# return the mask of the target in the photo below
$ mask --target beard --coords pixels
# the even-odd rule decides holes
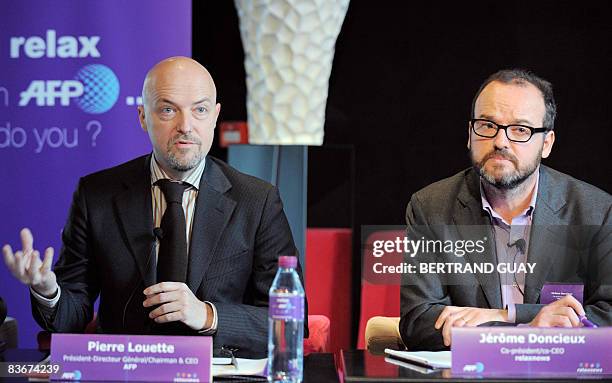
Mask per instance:
[[[473,167],[480,176],[488,183],[498,189],[503,190],[511,190],[517,188],[535,172],[540,164],[543,147],[541,147],[538,152],[537,156],[530,162],[521,167],[517,158],[507,151],[495,149],[483,157],[480,161],[476,161],[470,149],[470,157]],[[499,156],[511,162],[515,167],[512,171],[497,175],[487,171],[485,167],[486,162],[494,156]]]
[[[181,135],[175,137],[168,143],[166,153],[166,162],[172,169],[181,172],[186,172],[198,166],[201,161],[205,156],[201,149],[202,143],[198,138],[190,135]],[[189,155],[190,149],[179,149],[178,153],[173,152],[173,147],[176,142],[181,140],[193,142],[197,147],[196,153]],[[178,154],[185,154],[181,156]]]

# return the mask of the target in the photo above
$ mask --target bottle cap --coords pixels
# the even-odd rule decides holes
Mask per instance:
[[[293,256],[280,256],[279,259],[279,267],[284,268],[296,268],[297,264],[297,257]]]

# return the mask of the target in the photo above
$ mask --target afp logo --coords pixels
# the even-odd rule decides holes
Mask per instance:
[[[480,362],[476,362],[475,364],[468,364],[464,365],[463,370],[463,372],[470,373],[482,373],[484,370],[484,364]]]
[[[72,371],[64,372],[61,377],[61,380],[67,380],[76,381],[80,381],[82,377],[82,375],[80,371],[78,370],[74,370],[76,371]]]
[[[96,114],[104,113],[112,108],[118,99],[120,87],[118,78],[110,68],[101,64],[90,64],[80,69],[75,75],[73,80],[33,80],[27,89],[20,93],[19,106],[27,106],[34,99],[37,106],[55,106],[57,100],[61,106],[69,106],[73,100],[85,113]]]

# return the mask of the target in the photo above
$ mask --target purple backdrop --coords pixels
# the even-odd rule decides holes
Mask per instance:
[[[151,66],[162,58],[177,55],[191,55],[191,0],[169,1],[160,0],[48,1],[23,0],[4,4],[0,19],[0,135],[0,244],[9,243],[15,248],[21,248],[18,233],[22,227],[30,227],[35,235],[35,248],[54,247],[58,256],[61,241],[60,232],[65,222],[73,191],[80,176],[114,165],[150,151],[148,137],[139,126],[136,108],[144,75]],[[10,315],[18,319],[20,347],[33,347],[39,328],[32,319],[27,288],[15,280],[2,262],[0,266],[0,295],[6,300]]]

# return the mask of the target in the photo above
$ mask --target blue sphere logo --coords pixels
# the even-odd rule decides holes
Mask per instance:
[[[75,76],[75,80],[80,81],[83,85],[83,93],[76,101],[77,104],[85,113],[98,114],[104,113],[111,109],[118,99],[120,86],[118,78],[111,69],[104,65],[98,64],[91,64],[80,69]]]

